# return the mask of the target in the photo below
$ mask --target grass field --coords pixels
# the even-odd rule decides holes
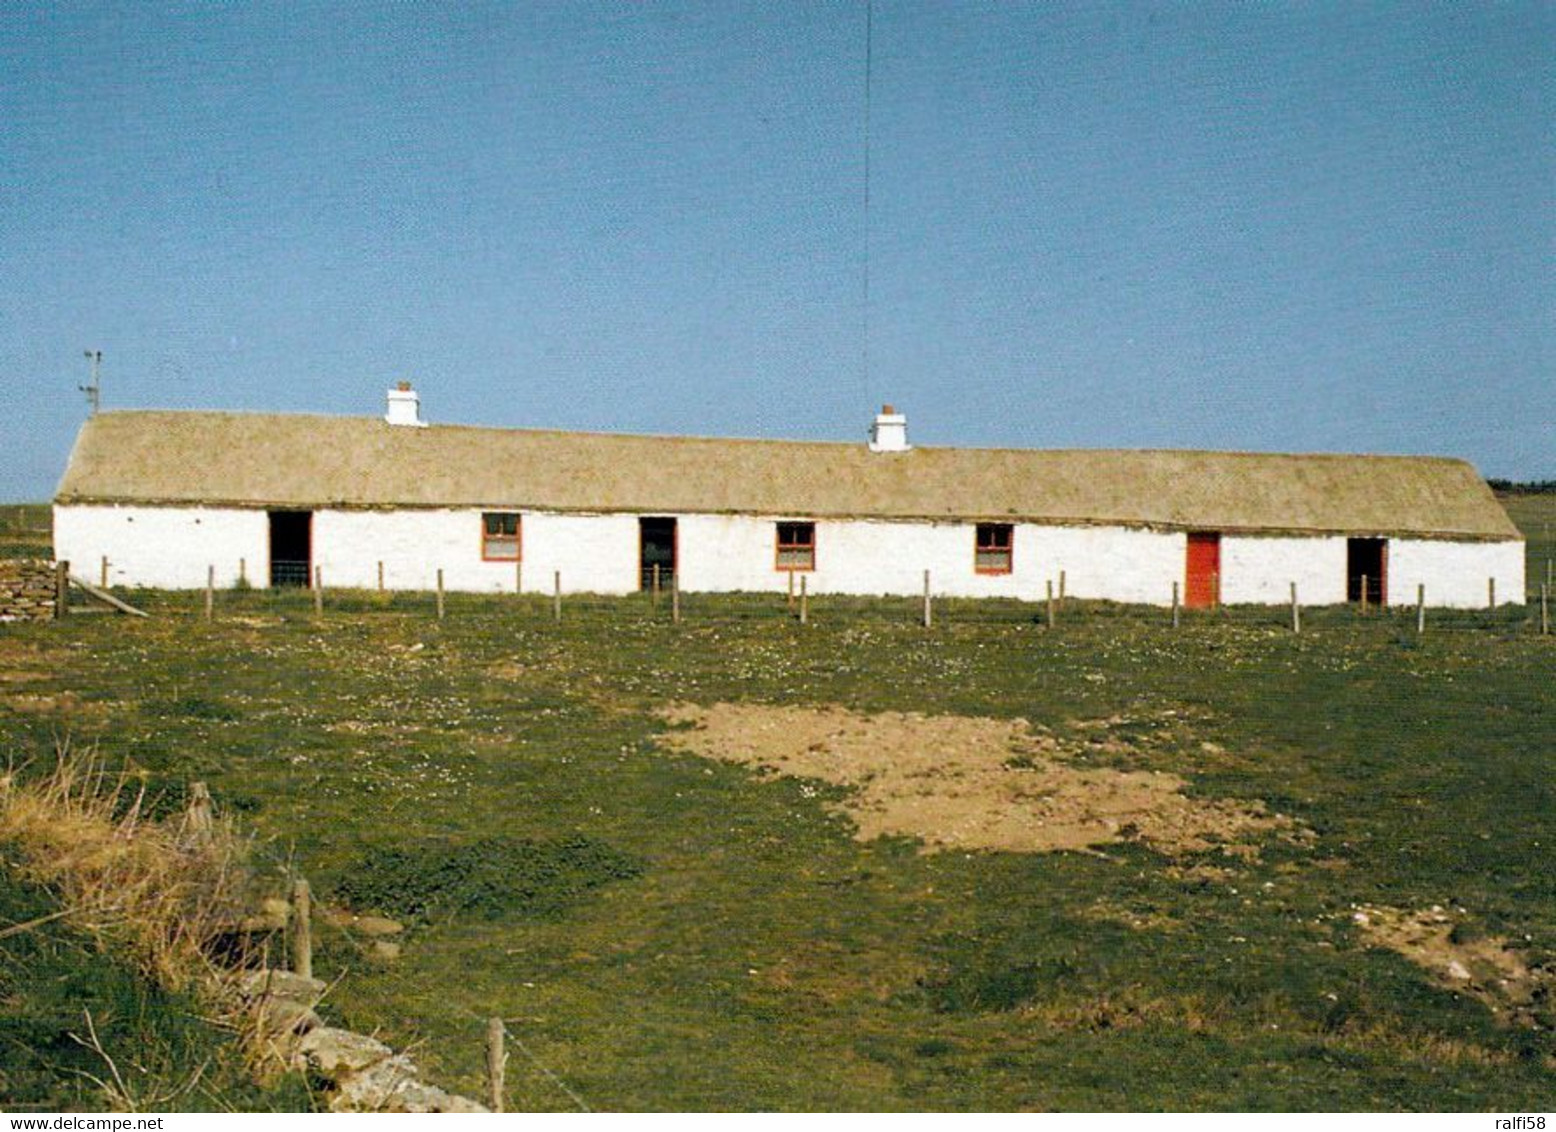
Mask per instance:
[[[1548,571],[1556,560],[1556,492],[1539,494],[1509,494],[1500,497],[1505,509],[1526,537],[1527,586],[1531,596],[1537,596],[1541,582],[1546,580]]]
[[[94,942],[54,920],[0,939],[0,1109],[11,1113],[44,1110],[91,1111],[102,1107],[106,1083],[114,1082],[113,1069],[90,1044],[93,1032],[120,1072],[126,1094],[140,1110],[217,1111],[294,1111],[311,1105],[307,1091],[299,1078],[284,1078],[272,1088],[260,1088],[250,1081],[233,1037],[202,1020],[200,1006],[190,998],[157,990],[115,957],[102,955]],[[0,847],[0,927],[43,920],[58,909],[49,894],[15,881],[7,853]]]
[[[328,1000],[337,1019],[411,1045],[440,1084],[479,1093],[483,1018],[500,1014],[529,1052],[594,1108],[1548,1108],[1556,1021],[1547,981],[1517,1012],[1376,941],[1355,918],[1358,909],[1442,910],[1464,946],[1504,939],[1539,979],[1556,961],[1556,690],[1556,638],[1538,638],[1522,610],[1436,616],[1422,639],[1409,618],[1313,609],[1296,637],[1270,609],[1195,616],[1173,633],[1162,612],[1074,605],[1051,633],[1025,607],[946,603],[932,633],[913,624],[913,602],[816,600],[803,628],[770,599],[688,597],[682,626],[644,600],[572,600],[559,627],[542,601],[453,596],[440,624],[428,596],[341,596],[316,620],[304,594],[221,594],[218,621],[202,622],[195,595],[135,594],[153,619],[90,618],[0,629],[0,742],[19,757],[45,751],[63,730],[140,769],[172,805],[197,778],[256,829],[277,872],[292,859],[323,896],[402,916],[411,926],[398,961],[373,962],[348,929],[323,928],[319,969],[348,973]],[[1190,799],[1258,801],[1308,834],[1170,853],[1128,836],[1090,852],[927,851],[911,837],[856,840],[837,785],[772,775],[676,749],[660,709],[668,703],[808,706],[1031,721],[1065,744],[1068,762],[1092,770],[1161,770],[1184,777]],[[576,1103],[518,1050],[508,1070],[514,1109],[570,1108]]]
[[[0,505],[0,558],[49,557],[51,552],[51,523],[49,506],[44,504],[27,504],[23,505]]]

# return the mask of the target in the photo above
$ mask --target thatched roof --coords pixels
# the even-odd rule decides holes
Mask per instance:
[[[1465,462],[1438,458],[1159,451],[916,449],[881,455],[855,444],[639,436],[446,426],[396,427],[377,419],[267,414],[138,411],[102,413],[82,427],[56,501],[315,508],[479,507],[594,512],[741,513],[770,516],[1015,520],[1252,532],[1309,532],[1515,539],[1519,534],[1475,470]]]

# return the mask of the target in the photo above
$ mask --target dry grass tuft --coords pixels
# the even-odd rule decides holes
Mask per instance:
[[[145,785],[127,772],[111,773],[93,751],[75,748],[66,741],[58,745],[52,765],[37,774],[13,767],[0,777],[0,840],[17,848],[26,880],[53,890],[63,909],[60,917],[104,946],[129,958],[145,975],[169,990],[198,990],[213,983],[215,971],[205,946],[239,915],[251,883],[247,843],[226,819],[156,821],[146,815]]]

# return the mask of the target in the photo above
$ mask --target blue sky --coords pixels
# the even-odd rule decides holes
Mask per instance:
[[[883,399],[907,410],[916,443],[1056,447],[1134,446],[1443,453],[1471,458],[1487,476],[1556,476],[1556,8],[1549,4],[987,4],[877,0],[873,14],[869,348],[864,305],[864,3],[584,3],[536,4],[7,4],[0,8],[0,391],[0,499],[44,499],[53,489],[84,411],[85,348],[104,350],[105,405],[375,414],[394,380],[414,380],[433,421],[583,429],[858,440]]]

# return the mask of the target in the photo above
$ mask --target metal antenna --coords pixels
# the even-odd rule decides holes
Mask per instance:
[[[871,391],[870,358],[871,351],[870,330],[871,281],[870,277],[871,241],[870,207],[871,203],[871,127],[873,60],[873,0],[866,0],[866,24],[863,105],[864,114],[863,147],[863,259],[861,373],[866,403],[873,407]]]
[[[90,415],[96,415],[100,408],[100,367],[103,354],[101,350],[85,350],[84,355],[91,363],[91,379],[88,385],[78,386],[78,390],[86,394],[89,407]]]

